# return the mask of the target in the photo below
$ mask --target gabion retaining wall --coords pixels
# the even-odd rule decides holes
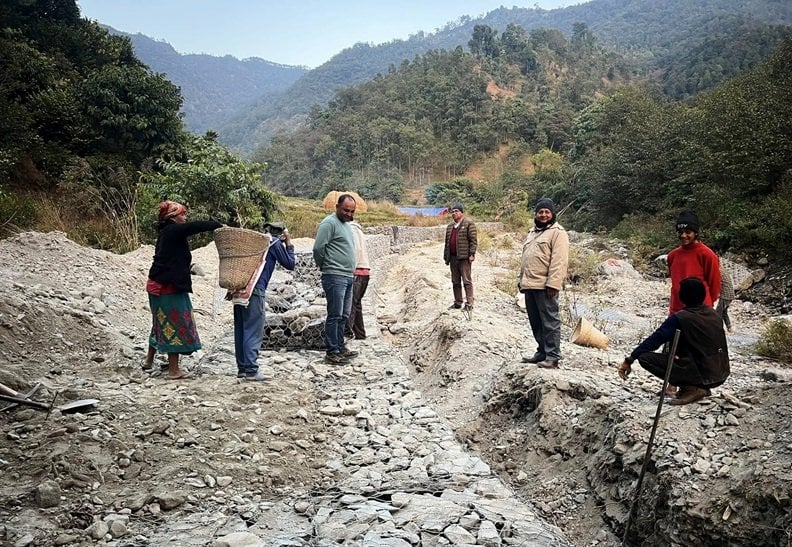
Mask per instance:
[[[326,302],[321,285],[321,273],[315,265],[311,251],[296,252],[296,266],[293,272],[286,271],[278,266],[268,287],[266,299],[266,326],[263,347],[273,349],[281,348],[294,349],[324,349],[324,321],[326,314]],[[414,245],[432,240],[442,240],[447,226],[428,227],[390,226],[365,230],[366,246],[372,266],[372,276],[369,287],[371,291],[381,282],[390,257],[403,252]],[[478,223],[479,230],[504,229],[500,223]],[[438,255],[438,262],[442,263],[442,257]]]

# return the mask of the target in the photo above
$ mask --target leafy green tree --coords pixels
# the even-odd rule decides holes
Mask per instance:
[[[147,173],[144,180],[148,191],[161,199],[170,199],[182,202],[190,207],[192,217],[200,219],[212,218],[224,223],[244,227],[261,227],[266,219],[271,219],[279,208],[279,196],[265,189],[262,178],[266,165],[255,163],[249,164],[242,161],[210,137],[196,136],[191,138],[186,148],[186,158],[182,161],[171,161],[159,160],[158,165],[160,172]]]
[[[498,56],[500,51],[497,37],[498,31],[493,29],[487,25],[475,25],[473,31],[472,37],[468,44],[469,49],[474,55],[483,57],[494,58]]]
[[[102,156],[104,164],[113,155],[119,167],[126,168],[129,163],[138,168],[166,148],[177,146],[183,132],[179,111],[181,100],[178,89],[161,76],[153,74],[135,57],[129,39],[110,36],[96,24],[80,18],[75,0],[9,0],[0,7],[0,121],[4,136],[0,148],[0,182],[36,181],[44,187],[54,188],[65,169],[81,160]]]

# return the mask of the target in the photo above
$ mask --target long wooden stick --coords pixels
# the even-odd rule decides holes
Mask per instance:
[[[628,516],[622,541],[622,546],[627,545],[627,540],[632,520],[642,487],[643,480],[648,464],[665,397],[665,391],[669,383],[669,379],[678,342],[681,330],[677,329],[670,349],[667,366],[653,425],[638,480]]]

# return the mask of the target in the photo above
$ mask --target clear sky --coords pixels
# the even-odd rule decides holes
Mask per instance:
[[[277,63],[315,68],[342,50],[359,42],[378,44],[395,39],[405,39],[419,31],[431,33],[463,15],[479,16],[501,6],[551,9],[577,4],[583,0],[534,0],[530,1],[500,0],[77,0],[82,16],[130,34],[140,33],[155,39],[169,42],[179,53],[204,53],[217,56],[232,55],[238,58],[257,57]]]

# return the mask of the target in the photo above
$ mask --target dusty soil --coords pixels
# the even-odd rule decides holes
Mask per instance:
[[[24,393],[41,384],[31,399],[58,404],[85,398],[100,399],[94,412],[71,414],[22,408],[0,413],[0,545],[145,545],[174,534],[172,512],[234,514],[243,527],[260,519],[261,507],[298,492],[333,488],[333,471],[327,467],[328,423],[318,410],[331,391],[351,378],[320,369],[320,352],[267,352],[263,360],[276,367],[276,380],[264,384],[241,383],[235,378],[229,336],[231,310],[216,285],[216,252],[211,245],[193,253],[206,274],[194,277],[194,305],[205,350],[185,359],[185,365],[200,373],[199,380],[176,382],[140,372],[150,320],[143,288],[152,253],[150,246],[121,257],[80,247],[58,233],[30,233],[0,242],[0,383]],[[586,315],[612,340],[608,351],[565,344],[561,370],[545,371],[520,363],[520,355],[533,350],[526,318],[514,296],[501,291],[517,252],[519,236],[499,235],[496,244],[480,254],[473,268],[477,299],[472,322],[448,307],[452,290],[439,243],[431,242],[390,258],[387,272],[366,298],[372,334],[383,334],[357,343],[362,352],[386,341],[394,357],[409,363],[412,381],[467,447],[485,461],[546,519],[560,527],[574,545],[616,545],[623,530],[657,403],[658,382],[638,369],[627,383],[616,378],[615,367],[626,352],[664,318],[668,289],[666,281],[602,276],[588,286],[571,287],[563,293],[567,336],[577,315]],[[759,359],[749,351],[769,314],[762,306],[736,300],[730,309],[738,333],[730,338],[733,374],[727,383],[702,404],[664,409],[631,540],[649,545],[789,545],[791,529],[792,448],[789,365]],[[114,512],[134,515],[149,534],[133,536],[97,525],[98,516]],[[601,251],[603,260],[621,253],[616,249]],[[387,364],[388,355],[377,348],[376,358]]]

